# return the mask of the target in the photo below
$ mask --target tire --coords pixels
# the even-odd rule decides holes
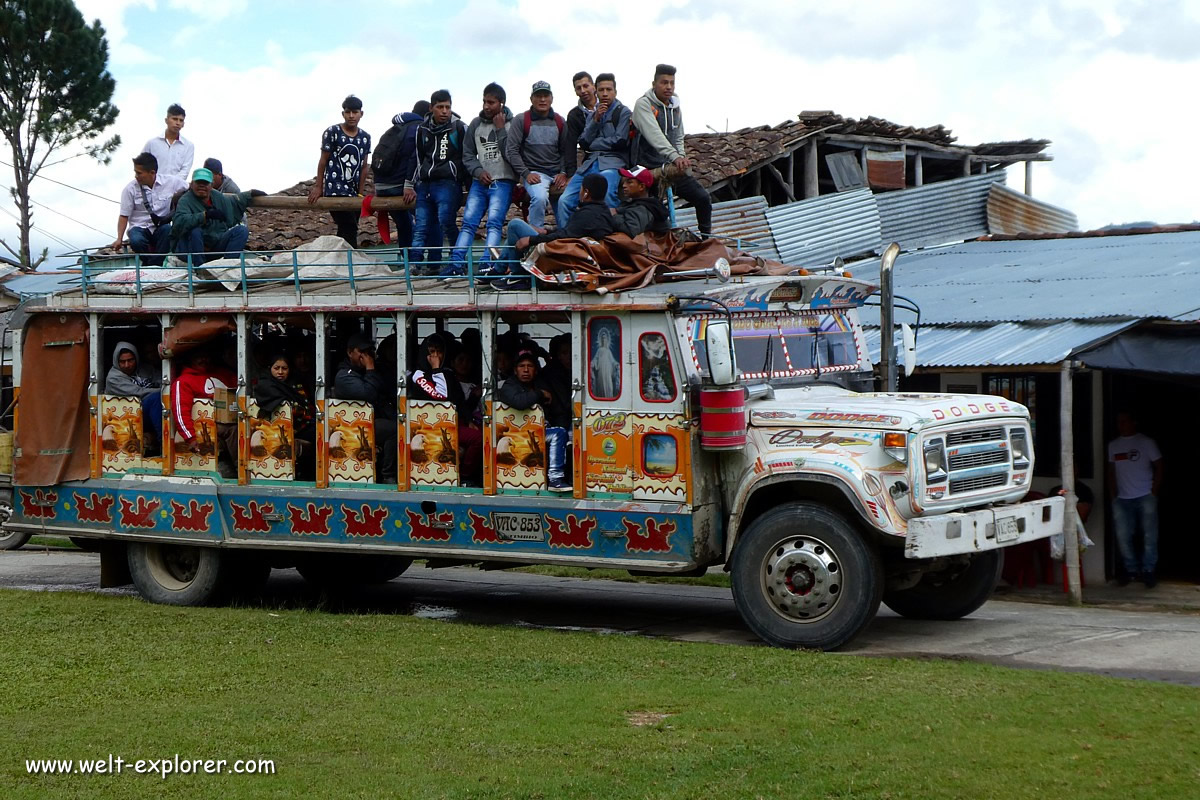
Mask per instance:
[[[955,620],[973,613],[991,597],[1003,565],[1002,551],[988,550],[971,555],[966,562],[958,561],[949,569],[926,574],[919,583],[908,589],[885,592],[883,601],[890,609],[907,618],[930,620]]]
[[[166,544],[133,542],[128,545],[127,557],[130,576],[140,595],[149,602],[183,606],[197,606],[217,603],[224,599],[231,572],[226,554],[216,548]]]
[[[9,501],[0,502],[0,551],[19,549],[34,535],[30,532],[8,531],[2,527],[12,517],[13,507]]]
[[[386,555],[330,553],[317,555],[302,560],[297,566],[297,570],[306,581],[324,589],[337,590],[352,589],[359,586],[387,583],[403,574],[412,564],[412,558]]]
[[[734,603],[748,627],[767,643],[781,647],[832,650],[845,645],[869,625],[878,610],[883,588],[882,564],[873,546],[841,515],[827,507],[806,503],[788,503],[773,509],[753,522],[740,538],[733,555],[731,574]]]

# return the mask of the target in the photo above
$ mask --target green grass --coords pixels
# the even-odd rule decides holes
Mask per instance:
[[[558,577],[611,580],[624,582],[667,583],[707,586],[732,587],[728,573],[709,573],[696,577],[656,576],[634,576],[623,570],[597,568],[593,569],[548,565],[535,565],[515,568],[511,571]]]
[[[1200,692],[1192,688],[948,661],[903,661],[506,627],[479,627],[391,615],[344,615],[303,610],[171,608],[123,597],[0,591],[0,663],[7,678],[0,693],[0,726],[8,743],[0,766],[0,797],[336,798],[433,797],[922,798],[1195,798],[1200,777]],[[24,758],[106,758],[109,752],[127,758],[273,758],[276,775],[28,776]]]
[[[68,537],[47,536],[37,535],[30,538],[25,546],[30,548],[45,547],[51,547],[79,549]]]

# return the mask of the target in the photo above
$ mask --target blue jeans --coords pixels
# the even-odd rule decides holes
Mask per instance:
[[[501,241],[505,219],[510,205],[515,182],[508,180],[497,180],[487,187],[477,180],[472,183],[467,197],[463,217],[463,224],[451,256],[453,262],[460,263],[466,261],[468,249],[473,242],[480,222],[485,211],[487,215],[487,221],[485,245],[489,247],[497,246]]]
[[[620,177],[617,169],[600,170],[594,161],[586,170],[577,171],[567,184],[559,200],[556,221],[559,228],[565,227],[570,217],[578,207],[578,200],[584,178],[589,174],[598,173],[604,176],[608,184],[608,191],[605,198],[606,204],[611,208],[615,208],[619,205],[618,190]],[[532,222],[532,212],[530,216]]]
[[[456,242],[458,235],[456,216],[461,198],[461,190],[458,182],[451,180],[436,180],[418,183],[416,187],[415,227],[410,261],[416,264],[426,260],[425,248],[430,248],[430,262],[440,262],[443,237],[451,243]]]
[[[192,254],[192,265],[200,265],[213,258],[233,257],[244,251],[249,233],[247,226],[243,225],[237,225],[227,230],[220,238],[211,249],[206,250],[201,227],[195,228],[176,242],[175,253],[184,257],[188,254]],[[210,253],[211,257],[206,258],[206,252]]]
[[[1156,496],[1149,494],[1141,497],[1129,499],[1115,498],[1113,508],[1114,533],[1127,575],[1133,576],[1155,572],[1158,558],[1158,505]],[[1135,535],[1139,526],[1142,534],[1142,547],[1140,555],[1135,548]]]
[[[141,399],[143,434],[144,438],[147,442],[157,444],[161,438],[162,422],[162,396],[160,391],[155,391],[144,395]]]
[[[169,253],[170,243],[171,224],[165,224],[152,231],[148,228],[134,227],[127,230],[130,247],[134,253],[143,254],[152,254],[142,258],[140,263],[151,266],[157,266],[162,264],[164,259],[159,254]]]
[[[566,447],[571,437],[570,433],[567,429],[560,427],[547,427],[545,431],[548,453],[548,466],[547,479],[552,481],[565,479],[565,461]]]
[[[531,224],[520,219],[514,219],[508,223],[506,238],[506,245],[501,251],[501,260],[507,262],[503,266],[507,267],[508,274],[523,274],[524,270],[520,269],[519,265],[514,263],[520,259],[520,255],[516,247],[516,243],[519,239],[529,236],[538,236],[538,232]]]
[[[523,184],[529,197],[528,220],[530,224],[539,228],[544,227],[546,210],[549,205],[550,188],[554,177],[544,173],[536,172],[540,177],[540,182],[531,184],[526,180]]]
[[[401,248],[407,248],[412,246],[414,231],[414,225],[413,212],[409,210],[393,210],[388,213],[396,228],[396,245]],[[376,195],[380,197],[393,197],[402,196],[404,191],[403,186],[377,190]]]

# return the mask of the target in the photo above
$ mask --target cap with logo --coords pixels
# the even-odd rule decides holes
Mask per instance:
[[[544,92],[547,93],[552,93],[551,86],[547,81],[539,80],[532,85],[531,93],[536,94]]]
[[[654,177],[652,171],[642,166],[635,166],[632,170],[623,168],[619,168],[619,173],[622,177],[631,178],[643,184],[645,187],[650,188],[654,182]]]

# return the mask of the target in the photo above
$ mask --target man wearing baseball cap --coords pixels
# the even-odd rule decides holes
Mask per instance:
[[[654,184],[654,177],[652,171],[642,166],[636,166],[632,169],[623,168],[619,170],[622,201],[613,218],[613,224],[616,231],[625,233],[632,238],[644,232],[666,233],[670,230],[669,213],[662,201],[650,191]]]
[[[203,167],[209,170],[213,175],[212,189],[225,194],[237,194],[242,191],[236,182],[230,177],[224,174],[222,162],[215,158],[210,158],[204,160]],[[238,221],[244,223],[244,216]]]
[[[248,238],[248,228],[237,221],[245,212],[251,197],[264,196],[265,192],[254,190],[229,195],[211,191],[214,178],[211,169],[199,168],[194,171],[189,189],[180,199],[173,220],[172,232],[173,252],[183,257],[190,254],[192,264],[201,265],[214,256],[220,258],[237,255],[244,249]]]
[[[532,86],[529,109],[515,116],[508,126],[505,146],[506,158],[529,195],[528,223],[538,229],[543,228],[551,191],[560,192],[566,184],[566,141],[565,120],[553,111],[553,95],[549,82],[537,81]]]

